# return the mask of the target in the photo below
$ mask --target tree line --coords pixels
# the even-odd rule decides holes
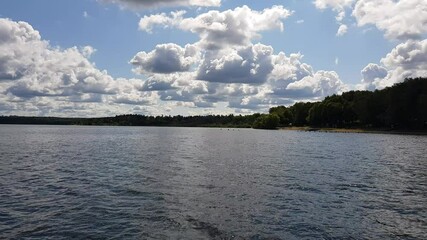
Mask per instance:
[[[188,127],[227,127],[250,128],[257,118],[261,116],[261,114],[246,115],[247,116],[239,115],[217,115],[195,116],[183,116],[179,115],[175,116],[149,116],[134,114],[127,114],[125,115],[118,115],[113,117],[91,118],[67,118],[45,117],[33,117],[11,116],[0,116],[0,124],[28,124],[51,125],[90,125],[123,126],[165,126]]]
[[[337,128],[355,128],[401,130],[427,130],[427,78],[413,78],[381,90],[372,91],[352,91],[346,92],[341,95],[332,95],[319,102],[299,102],[289,107],[281,106],[270,108],[268,114],[234,115],[182,116],[150,116],[131,114],[100,118],[64,118],[42,117],[0,116],[0,124],[34,124],[67,125],[104,125],[127,126],[167,126],[190,127],[234,127],[245,128],[274,129],[278,127],[301,126]]]
[[[290,107],[280,106],[271,108],[268,113],[280,116],[279,125],[284,126],[303,126],[337,128],[372,128],[404,130],[416,130],[427,129],[427,78],[415,78],[413,79],[407,79],[403,82],[381,90],[371,91],[352,91],[346,92],[341,95],[332,95],[319,102],[297,103]]]

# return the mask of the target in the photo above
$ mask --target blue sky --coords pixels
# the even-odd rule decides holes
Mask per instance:
[[[321,99],[327,95],[354,89],[380,89],[409,77],[425,75],[425,48],[427,5],[425,1],[417,0],[392,1],[388,0],[353,0],[247,1],[213,0],[207,1],[189,0],[159,1],[157,6],[146,5],[151,1],[136,0],[32,1],[18,0],[7,0],[0,2],[0,16],[3,20],[3,32],[0,26],[0,37],[16,35],[21,20],[33,28],[25,31],[37,31],[41,37],[20,42],[0,42],[0,47],[10,50],[14,48],[23,49],[28,45],[45,45],[37,50],[24,52],[20,55],[0,56],[0,114],[76,116],[101,116],[118,113],[167,114],[248,113],[266,111],[269,107],[280,104],[291,104],[296,101],[313,101]],[[218,30],[206,23],[207,18],[219,25],[229,27],[246,21],[248,36],[244,34],[234,36],[236,29],[220,30],[223,36],[215,49],[209,48],[219,36]],[[73,59],[77,65],[58,63],[55,72],[49,75],[46,69],[47,55],[56,55],[55,61],[62,58],[69,59],[70,52],[76,55]],[[418,49],[421,57],[416,58],[403,52]],[[186,11],[178,18],[172,19],[171,12]],[[63,80],[65,75],[78,76],[70,83]],[[36,62],[29,64],[24,55],[33,56]],[[79,61],[87,61],[83,70],[78,65]],[[154,21],[161,16],[165,20],[161,23]],[[148,25],[141,27],[142,18]],[[259,21],[253,27],[251,22]],[[338,29],[344,30],[338,35]]]

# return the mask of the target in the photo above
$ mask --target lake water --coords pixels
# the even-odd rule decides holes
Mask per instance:
[[[58,126],[24,126],[2,125],[0,129],[0,239],[42,238],[47,239],[252,239],[344,239],[427,239],[427,137],[398,135],[273,131],[238,129]]]

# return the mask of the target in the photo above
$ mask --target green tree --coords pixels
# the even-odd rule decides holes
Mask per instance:
[[[272,114],[276,114],[280,119],[279,125],[284,126],[288,126],[293,121],[293,117],[292,113],[290,109],[284,106],[280,106],[276,107],[270,108],[269,113]]]
[[[308,120],[309,125],[314,126],[321,126],[323,121],[323,115],[322,117],[324,105],[321,103],[320,102],[313,104],[313,105],[310,109],[307,118],[307,122]]]
[[[300,103],[295,103],[290,109],[292,113],[293,119],[292,124],[298,126],[308,125],[307,124],[307,119],[310,108],[312,107],[314,103],[306,102],[308,103],[298,102]]]
[[[260,129],[276,129],[278,126],[280,121],[280,117],[278,115],[274,114],[267,114],[261,116],[256,119],[253,125],[253,128]]]

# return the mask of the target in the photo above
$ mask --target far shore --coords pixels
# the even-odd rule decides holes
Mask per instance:
[[[414,135],[427,135],[427,131],[415,131],[407,130],[377,129],[373,129],[351,128],[318,128],[310,127],[304,126],[306,127],[280,127],[279,130],[299,131],[316,132],[342,133],[365,133],[386,134],[393,134]]]

